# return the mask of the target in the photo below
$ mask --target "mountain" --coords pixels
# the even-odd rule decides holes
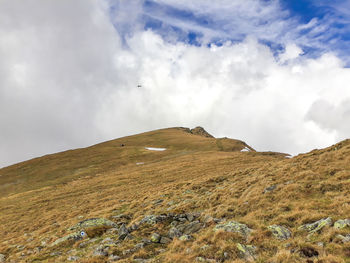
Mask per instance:
[[[258,152],[244,142],[227,138],[215,138],[200,127],[193,129],[179,127],[153,131],[117,139],[85,148],[67,151],[38,158],[0,169],[0,262],[206,262],[350,262],[350,139],[324,149],[316,150],[291,158],[287,154],[270,152]]]

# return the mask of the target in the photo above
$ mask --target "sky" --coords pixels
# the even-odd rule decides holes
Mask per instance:
[[[91,145],[111,139],[156,129],[181,126],[193,128],[200,125],[216,137],[228,137],[243,140],[258,151],[275,151],[296,154],[331,145],[350,136],[350,0],[192,0],[63,0],[57,1],[35,0],[0,0],[0,167],[47,154]]]

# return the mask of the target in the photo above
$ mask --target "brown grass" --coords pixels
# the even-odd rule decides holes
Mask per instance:
[[[0,253],[6,254],[13,262],[44,262],[65,261],[65,253],[73,247],[60,247],[62,257],[53,257],[49,255],[54,249],[45,248],[39,252],[34,251],[44,241],[48,244],[68,233],[67,228],[80,221],[79,216],[86,218],[97,217],[109,217],[121,213],[130,215],[134,223],[147,214],[201,212],[201,219],[208,215],[226,220],[235,220],[246,224],[255,231],[247,242],[259,248],[257,262],[308,262],[297,253],[290,253],[291,248],[297,250],[305,246],[312,246],[320,252],[320,256],[312,262],[349,262],[350,246],[334,241],[334,237],[342,231],[327,229],[308,240],[306,233],[297,230],[299,225],[330,216],[335,220],[350,217],[350,144],[348,140],[322,150],[317,150],[289,159],[282,154],[251,152],[240,152],[247,144],[238,140],[207,138],[188,133],[180,128],[171,128],[123,138],[86,148],[46,156],[1,169],[0,174]],[[177,240],[168,245],[151,246],[137,252],[136,257],[154,257],[154,262],[194,262],[198,256],[229,262],[241,262],[235,244],[245,240],[233,233],[213,233],[211,226],[196,234],[194,241],[184,242]],[[272,224],[285,225],[293,231],[293,239],[282,242],[275,239],[265,228]],[[162,152],[147,151],[144,146],[168,148]],[[133,247],[136,241],[127,241],[118,251]],[[104,259],[88,257],[80,262],[104,262]],[[264,189],[272,185],[278,185],[274,191],[264,194]],[[147,229],[140,233],[146,237],[156,229]],[[325,247],[321,249],[315,246],[319,242],[325,242]],[[154,200],[163,199],[162,203],[155,205]],[[122,262],[130,262],[131,257],[126,257]],[[210,245],[207,250],[200,249],[205,245]],[[226,251],[230,259],[222,257]],[[20,245],[26,246],[22,251]],[[135,164],[144,161],[143,165]]]

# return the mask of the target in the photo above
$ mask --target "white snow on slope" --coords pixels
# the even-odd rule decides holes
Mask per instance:
[[[167,149],[165,148],[161,148],[149,147],[145,147],[145,149],[153,151],[163,151]]]

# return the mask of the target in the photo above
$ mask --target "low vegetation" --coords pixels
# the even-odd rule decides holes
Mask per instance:
[[[0,170],[0,262],[148,262],[315,262],[350,263],[350,141],[346,140],[322,150],[316,150],[287,159],[285,154],[269,152],[265,153],[257,152],[244,142],[227,138],[215,139],[200,129],[170,128],[122,138],[82,149],[73,150],[42,157],[1,169]],[[149,151],[145,147],[167,148],[165,151]]]

